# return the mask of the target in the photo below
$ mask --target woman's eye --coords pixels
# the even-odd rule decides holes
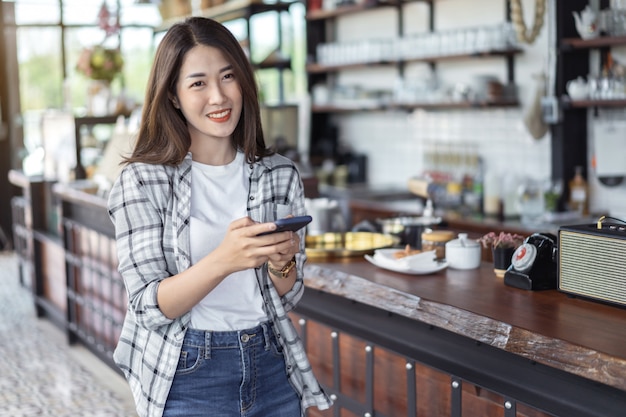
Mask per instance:
[[[195,82],[190,86],[194,87],[198,87],[203,85],[202,81],[197,81]]]
[[[225,79],[234,79],[235,77],[233,73],[229,73],[225,75],[224,78]]]

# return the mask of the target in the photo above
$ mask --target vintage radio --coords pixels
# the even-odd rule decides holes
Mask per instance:
[[[626,307],[626,224],[603,223],[600,221],[596,224],[590,224],[559,227],[558,290],[573,295]]]

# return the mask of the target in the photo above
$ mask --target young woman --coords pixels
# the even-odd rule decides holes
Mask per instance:
[[[266,149],[261,126],[257,90],[253,70],[237,40],[224,26],[210,19],[194,17],[171,27],[158,46],[147,88],[140,129],[134,150],[109,195],[109,214],[115,226],[120,272],[124,279],[130,303],[114,359],[129,381],[140,417],[208,416],[215,417],[300,417],[310,405],[325,409],[332,404],[314,377],[301,342],[287,314],[303,294],[304,232],[280,232],[257,236],[275,229],[274,219],[305,214],[303,188],[299,173],[291,161]]]

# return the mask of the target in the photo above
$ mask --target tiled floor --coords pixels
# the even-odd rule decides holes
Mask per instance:
[[[80,345],[69,346],[62,332],[48,321],[35,316],[32,296],[19,283],[16,258],[10,253],[0,251],[0,417],[15,417],[39,416],[54,417],[136,417],[130,392],[123,378]]]

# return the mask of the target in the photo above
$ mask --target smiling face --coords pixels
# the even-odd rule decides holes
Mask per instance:
[[[223,151],[232,149],[231,142],[232,134],[238,124],[242,111],[242,96],[239,83],[230,64],[219,49],[199,44],[187,52],[180,70],[176,90],[177,96],[173,101],[175,106],[180,109],[186,119],[191,139],[190,151],[194,154],[194,159],[210,150],[215,153],[219,148]]]

